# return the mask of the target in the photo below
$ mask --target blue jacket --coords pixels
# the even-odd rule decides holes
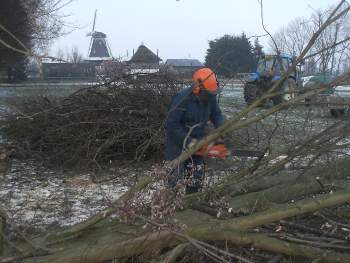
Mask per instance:
[[[192,92],[192,88],[186,88],[181,91],[172,99],[165,125],[166,133],[165,158],[167,160],[172,160],[178,157],[182,152],[184,147],[193,139],[201,139],[204,135],[204,130],[208,121],[210,120],[216,128],[223,124],[224,118],[218,105],[216,97],[212,96],[209,99],[208,103],[204,103]]]

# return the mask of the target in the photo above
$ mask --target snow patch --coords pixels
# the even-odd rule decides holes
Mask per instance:
[[[35,165],[31,162],[21,162],[14,160],[12,164],[12,168],[0,180],[0,196],[1,208],[6,211],[16,224],[42,228],[52,225],[66,226],[76,224],[87,219],[93,215],[103,210],[114,201],[118,199],[128,188],[117,179],[102,183],[94,183],[91,179],[90,174],[78,174],[69,177],[61,173],[51,171]]]

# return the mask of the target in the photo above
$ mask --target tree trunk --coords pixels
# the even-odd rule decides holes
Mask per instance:
[[[158,252],[164,248],[170,248],[182,243],[189,242],[182,236],[178,236],[172,232],[166,230],[157,232],[147,232],[145,235],[145,230],[142,230],[142,226],[129,226],[121,223],[113,224],[108,227],[104,226],[100,231],[91,229],[91,231],[86,233],[78,239],[65,242],[65,243],[53,245],[50,249],[56,252],[52,255],[41,257],[28,258],[23,262],[63,262],[67,263],[92,262],[98,262],[114,258],[119,258],[128,257],[145,253],[149,254]],[[239,230],[241,231],[295,216],[314,212],[324,208],[340,205],[350,201],[350,190],[346,190],[327,195],[300,201],[292,204],[282,205],[263,212],[256,213],[250,216],[224,220],[219,220],[199,212],[188,210],[179,212],[176,217],[181,224],[185,224],[188,228],[183,234],[192,237],[204,240],[212,240],[207,235],[209,233],[214,236],[229,230]],[[284,250],[274,249],[281,253],[286,253]],[[143,232],[142,236],[131,237],[135,235],[139,235]],[[300,254],[304,253],[302,249]]]
[[[350,262],[350,255],[348,254],[337,253],[332,251],[288,242],[269,237],[265,235],[261,234],[255,234],[243,232],[236,231],[227,229],[220,232],[214,232],[209,229],[205,229],[208,231],[203,231],[196,234],[198,235],[192,234],[194,238],[202,239],[214,241],[228,241],[236,245],[242,246],[246,246],[248,245],[257,248],[272,252],[286,254],[284,255],[306,257],[312,259],[319,259],[318,263],[319,262],[337,263],[336,262],[346,263]]]

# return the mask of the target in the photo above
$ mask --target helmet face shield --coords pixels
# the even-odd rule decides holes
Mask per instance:
[[[193,80],[195,84],[195,85],[199,86],[201,90],[205,90],[212,95],[216,95],[217,94],[218,86],[219,83],[218,82],[215,74],[211,69],[207,68],[203,68],[198,70],[193,74]]]

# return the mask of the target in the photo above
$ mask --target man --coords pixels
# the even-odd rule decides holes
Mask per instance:
[[[170,106],[168,115],[165,126],[166,132],[166,140],[165,159],[170,161],[176,159],[185,149],[190,147],[195,144],[198,140],[204,137],[204,131],[209,119],[217,129],[225,120],[218,105],[216,96],[218,89],[218,83],[214,72],[208,68],[203,68],[196,71],[193,75],[193,80],[194,84],[191,88],[186,88],[179,92],[173,99]],[[186,185],[186,193],[198,192],[202,187],[204,176],[204,161],[201,155],[195,154],[172,172],[171,178],[169,182],[171,186],[175,186],[178,180],[183,178],[188,179]]]

